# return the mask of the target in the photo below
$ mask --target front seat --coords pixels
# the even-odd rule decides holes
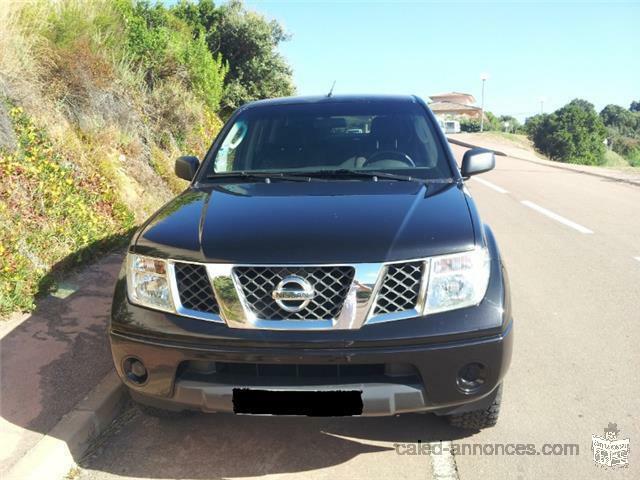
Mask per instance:
[[[300,168],[304,166],[304,157],[308,142],[308,128],[300,124],[289,124],[278,129],[275,141],[269,142],[266,147],[264,156],[261,161],[260,168],[272,170],[283,170]]]
[[[398,117],[388,116],[379,116],[372,120],[370,136],[370,150],[372,154],[378,151],[399,151],[407,153],[406,150],[409,146],[411,135],[411,127],[405,120]]]

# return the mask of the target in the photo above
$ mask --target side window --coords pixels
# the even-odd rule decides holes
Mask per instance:
[[[247,123],[239,119],[232,127],[226,136],[216,155],[214,166],[216,172],[226,172],[233,171],[233,167],[237,150],[246,136],[248,129]]]

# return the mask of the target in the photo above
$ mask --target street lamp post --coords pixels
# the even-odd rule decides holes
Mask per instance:
[[[540,97],[540,114],[542,115],[544,112],[544,103],[545,99],[544,97]]]
[[[483,132],[484,122],[484,100],[485,82],[489,77],[487,73],[482,73],[480,77],[482,84],[481,105],[481,119],[480,132]]]

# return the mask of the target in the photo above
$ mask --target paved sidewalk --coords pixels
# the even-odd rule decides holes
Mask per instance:
[[[628,183],[640,186],[640,169],[631,167],[623,168],[612,168],[564,163],[552,161],[542,157],[529,149],[523,147],[521,148],[509,141],[496,138],[488,138],[480,134],[450,134],[446,136],[450,139],[468,144],[469,147],[476,146],[486,148],[504,153],[506,156],[528,161],[551,167],[592,175],[616,181]]]
[[[0,402],[0,478],[4,475],[17,461],[57,424],[59,420],[92,390],[112,368],[110,353],[106,331],[113,289],[122,260],[122,253],[113,253],[69,276],[58,292],[39,301],[36,310],[22,319],[10,321],[0,327],[0,380],[2,387]]]

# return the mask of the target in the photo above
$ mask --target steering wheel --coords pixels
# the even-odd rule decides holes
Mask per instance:
[[[411,157],[407,154],[402,152],[394,151],[380,151],[376,152],[366,159],[366,161],[362,164],[362,168],[363,168],[381,159],[388,160],[396,160],[406,164],[410,167],[416,167],[415,163]]]

